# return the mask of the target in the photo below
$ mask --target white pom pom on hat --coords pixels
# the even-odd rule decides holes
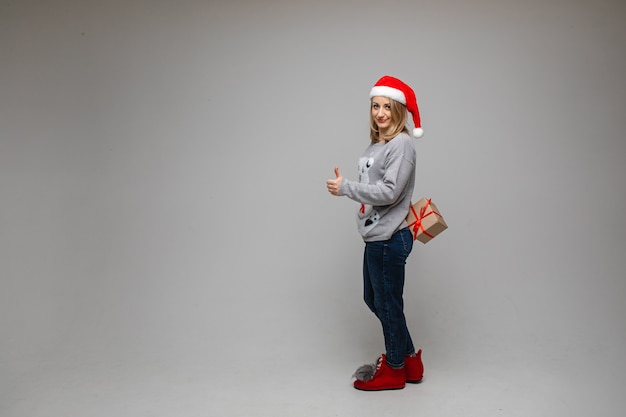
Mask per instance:
[[[370,98],[378,96],[387,97],[397,101],[405,105],[409,113],[411,113],[414,124],[414,128],[412,132],[415,138],[419,138],[423,136],[423,130],[421,127],[421,121],[419,111],[415,94],[412,88],[400,80],[390,76],[382,76],[376,83],[371,90],[369,96]]]

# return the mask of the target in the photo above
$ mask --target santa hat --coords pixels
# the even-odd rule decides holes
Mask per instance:
[[[390,98],[403,104],[406,106],[407,110],[412,116],[414,124],[413,135],[415,138],[419,138],[423,136],[423,130],[421,127],[421,122],[415,94],[411,87],[400,80],[390,76],[384,76],[379,79],[371,90],[369,96],[370,98],[380,96]]]

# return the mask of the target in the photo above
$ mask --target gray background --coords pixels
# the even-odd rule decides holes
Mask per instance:
[[[626,288],[626,161],[626,4],[621,1],[510,0],[374,1],[37,1],[0,1],[0,415],[9,417],[142,415],[185,416],[302,415],[615,416],[625,408]],[[350,373],[360,364],[373,361],[383,349],[380,327],[361,300],[361,243],[354,221],[354,202],[329,196],[324,185],[337,164],[346,178],[356,178],[356,160],[368,141],[368,91],[386,73],[412,84],[419,100],[425,136],[415,142],[418,158],[415,198],[433,197],[450,228],[426,246],[417,242],[407,266],[406,311],[416,344],[424,350],[425,383],[374,396],[351,389]]]

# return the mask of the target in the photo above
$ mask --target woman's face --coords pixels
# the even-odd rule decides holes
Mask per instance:
[[[391,111],[391,99],[386,97],[376,96],[371,99],[371,113],[374,120],[377,126],[378,126],[379,132],[383,133],[390,127],[392,122]]]

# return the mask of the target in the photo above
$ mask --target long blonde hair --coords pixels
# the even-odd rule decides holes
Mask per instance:
[[[372,143],[378,143],[382,138],[386,142],[391,140],[400,133],[404,132],[408,133],[407,125],[408,117],[407,109],[405,105],[395,100],[390,98],[391,116],[392,123],[389,128],[388,133],[381,138],[381,136],[371,110],[371,102],[370,105],[370,138]]]

